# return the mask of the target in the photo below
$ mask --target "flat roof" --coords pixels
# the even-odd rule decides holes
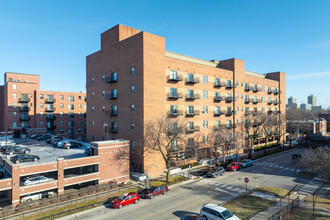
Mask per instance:
[[[58,158],[71,159],[75,159],[80,158],[87,157],[84,153],[85,148],[90,145],[88,143],[80,142],[84,145],[80,148],[75,148],[69,149],[59,148],[47,143],[44,141],[38,141],[33,139],[25,138],[23,139],[16,139],[15,142],[22,145],[22,147],[25,147],[30,148],[30,155],[36,155],[40,157],[40,160],[36,162],[28,162],[20,163],[20,167],[30,166],[33,165],[46,163],[57,162]],[[15,155],[5,155],[3,156],[10,160],[10,156],[11,157]]]

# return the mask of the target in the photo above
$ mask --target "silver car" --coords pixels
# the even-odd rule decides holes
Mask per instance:
[[[28,178],[21,184],[25,186],[31,185],[43,183],[53,181],[55,180],[53,178],[49,178],[42,176],[33,176]]]
[[[31,202],[35,200],[39,200],[45,198],[49,198],[57,194],[54,192],[40,192],[42,193],[38,193],[30,194],[21,198],[20,202]]]

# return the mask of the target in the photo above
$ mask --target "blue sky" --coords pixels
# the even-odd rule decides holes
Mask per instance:
[[[100,33],[119,23],[162,36],[166,38],[166,50],[208,60],[214,59],[221,60],[234,57],[244,60],[247,70],[262,73],[281,71],[287,73],[287,97],[295,96],[299,103],[306,102],[308,94],[313,94],[317,96],[317,102],[324,107],[330,107],[330,1],[280,0],[190,1],[170,1],[145,0],[133,1],[118,1],[50,0],[30,1],[0,0],[0,73],[11,72],[31,73],[40,75],[41,89],[46,90],[71,91],[78,91],[85,90],[85,64],[86,56],[100,49]],[[3,76],[0,81],[3,84]]]

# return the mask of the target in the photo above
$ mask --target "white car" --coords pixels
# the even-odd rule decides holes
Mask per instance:
[[[53,178],[49,178],[42,176],[33,176],[28,178],[23,182],[22,186],[23,185],[26,186],[31,185],[43,183],[53,181],[55,180]]]
[[[210,204],[207,204],[203,205],[200,211],[200,215],[206,220],[239,220],[239,218],[231,213],[229,210],[221,206],[209,203]]]
[[[21,202],[32,202],[34,200],[39,200],[45,198],[49,198],[57,194],[54,192],[40,192],[42,193],[37,193],[26,195],[28,196],[21,197],[20,203]]]

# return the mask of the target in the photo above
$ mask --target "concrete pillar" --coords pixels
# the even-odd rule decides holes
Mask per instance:
[[[18,165],[12,165],[12,198],[12,204],[14,207],[18,205],[20,202],[20,198],[19,194],[20,190],[19,191],[20,183],[20,166]]]
[[[58,158],[57,162],[58,176],[58,195],[64,194],[64,158]]]

